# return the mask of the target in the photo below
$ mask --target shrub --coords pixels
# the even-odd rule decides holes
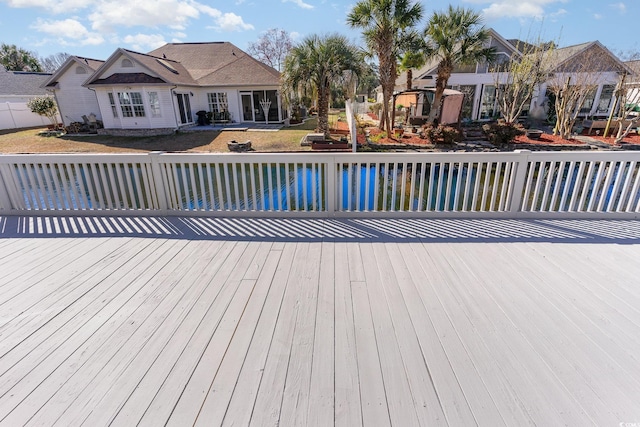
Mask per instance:
[[[380,103],[376,103],[374,104],[369,106],[369,110],[376,115],[379,116],[380,112],[382,108],[382,104]]]
[[[508,144],[514,141],[517,136],[524,135],[526,132],[522,125],[515,123],[508,123],[504,121],[498,121],[497,123],[485,124],[482,127],[483,132],[491,143],[498,146]]]
[[[55,129],[58,125],[57,115],[58,111],[57,106],[53,97],[49,96],[44,96],[40,97],[32,98],[27,105],[32,112],[37,114],[48,118]]]
[[[424,133],[430,141],[434,144],[452,144],[461,140],[461,135],[459,130],[450,126],[442,125],[435,126],[427,125],[423,127]]]

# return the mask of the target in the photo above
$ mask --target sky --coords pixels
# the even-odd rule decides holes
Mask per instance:
[[[341,33],[357,44],[361,44],[361,31],[350,29],[344,20],[356,1],[345,2],[326,0],[94,0],[0,0],[0,43],[14,44],[43,57],[61,52],[98,59],[106,59],[119,47],[142,52],[148,52],[168,42],[188,42],[229,41],[244,50],[270,28],[285,29],[296,42],[311,34]],[[505,38],[535,39],[539,35],[545,40],[552,40],[563,47],[594,40],[598,40],[616,54],[623,57],[640,51],[640,38],[637,34],[640,0],[460,0],[456,1],[426,0],[421,2],[425,10],[425,17],[419,28],[424,27],[429,16],[435,11],[444,11],[449,4],[473,9],[483,16],[485,26],[494,29]]]

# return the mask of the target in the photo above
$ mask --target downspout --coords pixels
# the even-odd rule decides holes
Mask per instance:
[[[176,95],[174,92],[174,90],[178,87],[176,86],[172,87],[174,88],[170,88],[171,100],[171,102],[174,113],[175,128],[174,131],[176,131],[180,128],[179,127],[177,119],[177,113],[175,108],[174,97]]]

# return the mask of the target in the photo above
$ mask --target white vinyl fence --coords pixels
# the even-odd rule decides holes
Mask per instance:
[[[0,130],[25,128],[41,126],[45,127],[49,125],[50,121],[46,117],[33,113],[28,107],[26,101],[22,101],[22,96],[19,100],[5,101],[0,101]],[[58,116],[60,122],[63,120]]]
[[[640,212],[640,152],[540,152],[518,151],[509,153],[335,153],[276,154],[272,153],[212,154],[170,154],[0,155],[0,214],[205,215],[229,216],[338,216],[491,217],[615,217],[636,218]]]

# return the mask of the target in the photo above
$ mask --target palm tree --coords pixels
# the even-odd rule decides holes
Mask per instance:
[[[401,45],[402,56],[400,57],[399,68],[400,71],[406,71],[406,90],[412,90],[413,69],[417,69],[423,66],[426,62],[425,50],[426,46],[425,40],[419,32],[415,31],[409,31],[402,36]]]
[[[285,60],[284,67],[281,78],[281,84],[284,91],[290,91],[297,93],[306,86],[310,86],[318,92],[318,131],[329,137],[329,127],[328,123],[329,101],[332,84],[340,84],[345,76],[345,72],[349,71],[356,75],[360,74],[363,64],[363,56],[356,46],[350,43],[346,37],[336,34],[324,36],[312,35],[307,37],[299,44],[293,47]]]
[[[490,35],[483,25],[480,15],[469,9],[457,7],[455,8],[450,5],[446,12],[437,12],[432,15],[425,30],[427,46],[426,51],[427,57],[438,60],[435,99],[427,121],[433,123],[439,110],[443,94],[455,65],[470,65],[484,61],[492,61],[495,56],[495,48],[486,47]]]
[[[402,44],[402,37],[422,19],[423,11],[422,5],[411,0],[360,0],[353,8],[347,18],[347,23],[353,28],[361,28],[368,47],[378,57],[380,81],[382,87],[383,101],[380,124],[380,128],[390,130],[391,122],[389,105],[394,89],[397,76],[397,63]]]

